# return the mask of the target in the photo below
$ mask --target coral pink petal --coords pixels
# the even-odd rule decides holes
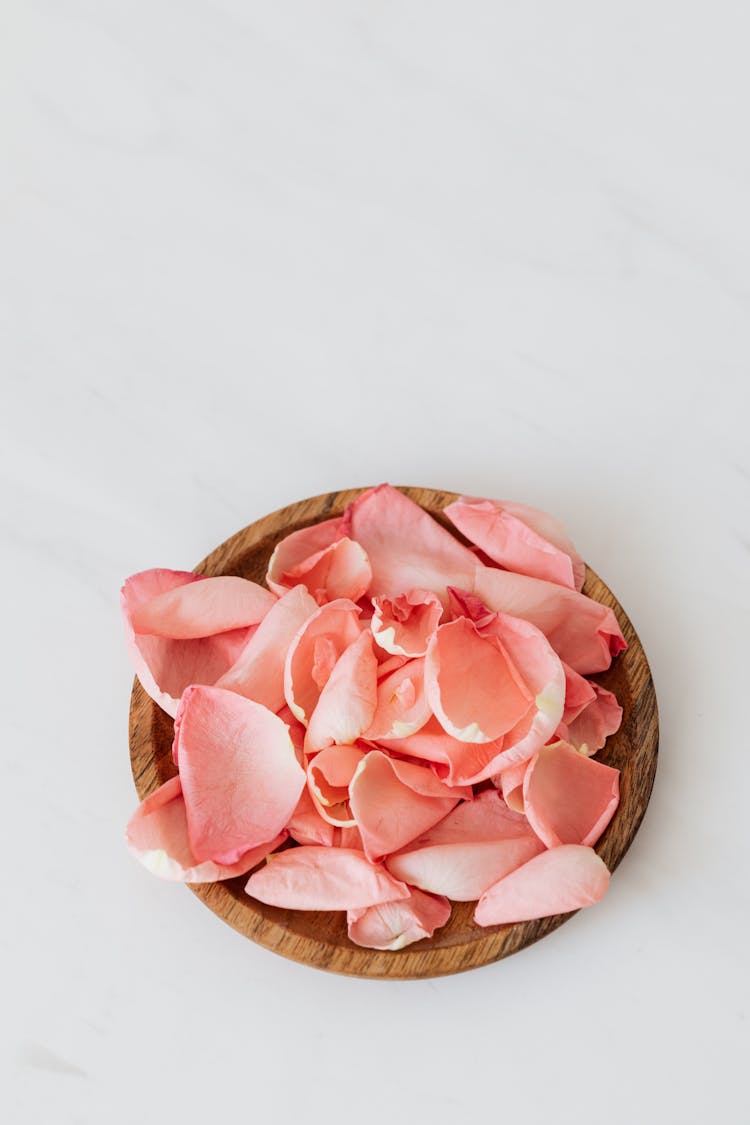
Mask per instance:
[[[605,864],[591,848],[574,845],[564,845],[543,852],[496,883],[483,894],[475,911],[474,918],[478,925],[486,926],[510,924],[568,912],[593,904],[603,897],[609,885],[610,874]]]
[[[462,587],[470,587],[477,564],[473,553],[415,503],[398,490],[386,483],[364,493],[348,507],[345,514],[346,534],[361,544],[366,552],[372,569],[371,595],[395,598],[411,589],[425,589],[436,593],[443,602],[446,598],[446,586],[450,584]]]
[[[310,718],[305,741],[305,753],[313,753],[333,744],[348,745],[354,742],[371,723],[375,711],[378,694],[377,675],[377,661],[373,651],[372,635],[364,630],[341,654],[323,688]]]
[[[386,858],[386,865],[391,874],[409,884],[432,893],[444,895],[455,901],[473,901],[479,899],[484,891],[513,870],[519,867],[543,850],[544,846],[533,834],[502,840],[441,844],[403,851]]]
[[[240,577],[230,576],[208,577],[194,576],[197,580],[168,589],[152,598],[137,605],[131,617],[131,622],[134,632],[184,640],[205,637],[259,623],[277,600],[274,594],[253,582]]]
[[[559,729],[562,737],[582,753],[592,755],[604,747],[607,738],[618,730],[621,724],[623,712],[614,694],[596,684],[589,684],[595,697],[573,718],[565,721],[565,715]]]
[[[356,770],[366,754],[355,746],[335,745],[324,749],[310,760],[307,766],[307,782],[310,795],[321,817],[330,824],[339,827],[356,827],[349,803],[349,785]]]
[[[371,751],[361,762],[350,785],[350,804],[368,858],[376,860],[403,847],[449,813],[459,800],[448,787],[441,785],[430,771],[424,767],[395,761],[379,751]],[[422,791],[418,792],[414,785],[420,785]],[[420,770],[421,778],[414,772]]]
[[[585,564],[562,523],[544,511],[530,506],[508,501],[499,501],[505,511],[521,520],[530,528],[554,546],[569,556],[572,563],[575,589],[580,590],[584,584],[586,569]]]
[[[318,609],[317,604],[304,587],[297,587],[283,594],[269,612],[245,646],[231,668],[218,680],[216,685],[263,704],[271,711],[278,712],[284,707],[284,671],[287,652],[294,638],[304,624]]]
[[[481,636],[472,622],[459,618],[438,628],[429,645],[426,658],[425,679],[427,698],[434,714],[447,732],[461,742],[491,742],[510,731],[529,710],[534,698],[499,638]]]
[[[530,761],[526,760],[515,765],[511,765],[498,774],[495,782],[500,784],[504,801],[509,808],[519,813],[524,813],[523,784],[524,779]]]
[[[306,786],[301,794],[297,805],[287,826],[289,834],[298,844],[315,845],[332,847],[334,838],[334,827],[321,816]]]
[[[563,844],[578,844],[589,846],[595,844],[613,816],[619,801],[619,771],[584,756],[563,741],[542,748],[531,761],[524,779],[523,792],[525,814],[534,830],[547,847],[553,848]]]
[[[283,574],[303,568],[306,562],[314,556],[319,556],[346,534],[342,517],[317,523],[289,534],[276,545],[268,565],[266,580],[270,589],[281,596],[289,586],[297,583],[284,583]]]
[[[267,904],[287,909],[310,910],[345,910],[360,909],[409,897],[409,889],[390,875],[383,866],[371,863],[361,851],[349,848],[302,846],[283,851],[272,857],[268,863],[252,875],[244,889],[249,895]]]
[[[323,690],[340,656],[360,635],[359,612],[355,604],[346,599],[339,599],[319,608],[303,625],[292,642],[287,652],[284,671],[284,690],[286,701],[296,718],[307,726]]]
[[[492,560],[508,570],[548,581],[574,589],[580,589],[585,571],[582,561],[572,545],[573,556],[540,533],[530,520],[540,526],[542,521],[533,519],[535,515],[545,517],[551,522],[551,517],[520,505],[508,505],[503,502],[462,497],[445,508],[445,514],[462,533],[475,544]]]
[[[498,792],[493,789],[488,789],[471,798],[463,801],[441,821],[417,839],[409,848],[446,844],[483,842],[513,839],[533,835],[532,830],[526,817],[509,809]]]
[[[272,839],[242,854],[234,864],[224,865],[208,861],[200,862],[196,860],[189,843],[186,813],[180,778],[174,777],[166,782],[153,794],[144,800],[130,819],[126,831],[126,843],[137,859],[153,874],[165,879],[193,883],[213,882],[245,874],[249,871],[285,840],[287,834],[283,832]]]
[[[451,911],[451,906],[447,899],[426,894],[418,890],[411,890],[409,898],[402,901],[381,904],[361,910],[350,910],[347,915],[348,935],[351,941],[360,946],[381,950],[395,951],[415,942],[432,936],[434,932],[448,921]]]
[[[243,852],[276,836],[286,827],[296,807],[305,782],[305,773],[298,762],[287,726],[264,706],[223,689],[192,686],[184,692],[176,721],[175,739],[186,809],[190,844],[196,859],[228,864],[236,862]]]
[[[287,587],[302,583],[319,604],[344,597],[356,601],[365,594],[370,584],[372,575],[367,555],[361,545],[347,538],[343,538],[291,570],[283,574],[282,581]]]
[[[365,738],[373,741],[391,738],[405,739],[426,725],[432,714],[425,691],[424,658],[410,660],[377,684],[377,704],[371,724],[364,734]]]
[[[427,646],[439,623],[443,613],[443,608],[438,596],[430,591],[415,589],[393,598],[377,597],[373,599],[374,611],[371,623],[373,635],[378,645],[387,652],[408,657],[417,657],[425,654]]]
[[[610,666],[612,658],[627,646],[612,610],[575,591],[538,579],[493,568],[478,566],[474,575],[472,592],[491,609],[523,619],[533,624],[543,632],[560,658],[581,674],[603,671]]]
[[[434,716],[417,732],[404,739],[389,739],[381,738],[377,741],[388,750],[399,753],[431,763],[442,780],[451,785],[465,785],[492,776],[499,768],[498,762],[503,751],[503,739],[485,743],[471,743],[461,742],[447,733]]]
[[[139,573],[128,579],[122,588],[121,599],[127,646],[139,680],[145,691],[169,714],[174,717],[183,691],[190,684],[215,684],[234,663],[259,626],[252,625],[211,636],[186,640],[136,633],[132,625],[133,617],[138,617],[143,607],[158,597],[173,590],[208,581],[190,573],[158,569]]]

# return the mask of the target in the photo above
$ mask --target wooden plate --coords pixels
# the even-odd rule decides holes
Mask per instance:
[[[509,926],[481,928],[472,921],[474,903],[454,903],[450,922],[433,936],[397,952],[370,951],[352,944],[347,937],[345,913],[285,911],[250,899],[243,891],[247,876],[219,883],[194,885],[189,888],[218,916],[258,944],[294,960],[337,973],[384,979],[413,979],[456,973],[499,960],[540,939],[572,917],[572,913]],[[613,609],[629,647],[597,681],[614,692],[625,711],[622,726],[596,758],[620,770],[620,807],[595,849],[613,871],[633,840],[648,804],[656,771],[658,744],[658,719],[653,682],[640,640],[614,595],[594,572],[588,568],[583,592]],[[354,489],[306,499],[266,516],[232,536],[195,568],[196,573],[213,575],[234,574],[263,583],[268,561],[276,543],[288,533],[326,518],[340,516],[347,504],[364,490]],[[173,720],[149,698],[136,680],[133,688],[130,713],[130,741],[132,772],[141,800],[176,773],[171,754]],[[407,487],[400,489],[448,527],[441,510],[457,497],[452,493]]]

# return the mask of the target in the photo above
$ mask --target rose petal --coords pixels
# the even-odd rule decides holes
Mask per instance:
[[[451,907],[447,899],[426,894],[418,890],[411,890],[409,899],[372,906],[363,910],[349,910],[347,914],[348,934],[351,941],[358,945],[373,949],[395,951],[421,939],[431,937],[437,929],[446,923],[450,917]]]
[[[582,755],[565,742],[558,742],[541,749],[531,761],[523,783],[524,810],[532,828],[548,847],[553,848],[561,844],[578,844],[589,846],[595,844],[613,816],[619,802],[619,771]]]
[[[524,778],[528,768],[529,760],[524,761],[508,767],[502,770],[493,781],[501,787],[503,798],[509,808],[519,813],[524,813],[523,784]]]
[[[402,851],[386,858],[386,866],[394,876],[423,890],[447,896],[454,901],[475,901],[493,884],[543,850],[544,845],[532,834],[509,839],[461,843],[441,844]]]
[[[198,861],[209,860],[220,863],[234,863],[243,852],[274,837],[282,831],[290,820],[305,782],[305,774],[298,762],[288,729],[279,718],[262,705],[223,689],[191,686],[184,692],[177,717],[175,733],[191,848]]]
[[[604,747],[607,738],[618,730],[621,724],[623,712],[614,694],[598,685],[585,680],[571,669],[566,668],[566,704],[562,720],[557,729],[558,737],[572,744],[577,750],[590,756]],[[580,684],[574,685],[571,677],[576,677]]]
[[[361,631],[358,619],[359,611],[353,603],[346,599],[339,599],[319,608],[303,625],[292,642],[287,653],[284,672],[284,690],[287,703],[298,720],[307,725],[337,661],[342,654],[359,636]]]
[[[428,647],[425,666],[425,688],[430,707],[443,728],[453,737],[463,742],[481,743],[493,741],[510,731],[529,710],[533,697],[498,636],[481,636],[472,622],[461,618],[439,626]]]
[[[625,648],[626,644],[612,610],[580,593],[542,580],[479,565],[474,575],[472,591],[489,608],[529,621],[543,632],[560,658],[581,674],[601,671],[609,667],[613,657]]]
[[[188,585],[205,583],[208,579],[185,572],[156,569],[135,574],[125,582],[121,594],[126,643],[139,680],[147,694],[174,718],[183,691],[190,684],[214,684],[233,664],[258,627],[254,625],[206,637],[184,640],[134,632],[132,622],[151,601],[166,593]]]
[[[313,556],[318,556],[345,535],[343,517],[326,520],[288,534],[275,547],[268,564],[266,579],[269,588],[280,596],[291,586],[298,583],[286,583],[282,581],[284,573],[300,567]]]
[[[156,635],[176,639],[195,639],[257,624],[262,620],[277,600],[274,594],[253,582],[240,577],[230,576],[207,577],[203,576],[190,576],[197,580],[177,585],[137,604],[131,616],[131,623],[135,633]]]
[[[165,879],[193,883],[213,882],[245,874],[283,842],[287,834],[283,832],[267,842],[243,853],[235,863],[226,866],[209,861],[198,862],[190,848],[185,807],[180,778],[177,776],[169,780],[142,802],[129,821],[126,831],[126,840],[129,848],[140,862],[153,874]]]
[[[373,651],[372,635],[364,630],[341,654],[323,688],[310,718],[305,743],[306,753],[313,753],[333,744],[347,745],[353,743],[371,723],[375,711],[378,694],[377,677],[377,661]]]
[[[302,791],[297,805],[287,826],[289,834],[298,844],[316,845],[332,847],[334,839],[334,827],[321,816],[306,786]]]
[[[218,680],[216,685],[262,704],[276,713],[284,706],[284,671],[287,652],[294,638],[304,624],[317,610],[317,604],[303,586],[287,592],[278,600],[240,653],[230,669]]]
[[[382,484],[363,494],[348,507],[344,516],[348,535],[364,547],[372,569],[371,595],[396,598],[405,591],[417,588],[432,591],[445,601],[447,584],[470,588],[477,564],[473,553],[421,508],[397,489],[387,484]]]
[[[373,741],[390,738],[405,739],[424,726],[430,718],[431,712],[425,691],[424,658],[410,660],[377,684],[377,705],[370,725],[362,737]]]
[[[308,789],[320,816],[331,825],[338,827],[357,827],[349,805],[349,785],[356,770],[365,755],[363,751],[351,745],[334,745],[324,749],[310,760],[307,767],[307,777]]]
[[[609,884],[610,874],[605,864],[591,848],[574,845],[564,845],[543,852],[496,883],[483,894],[475,910],[474,919],[481,926],[502,925],[530,920],[571,911],[593,904],[603,897]]]
[[[508,570],[580,590],[585,576],[585,564],[560,524],[550,516],[540,510],[508,502],[462,497],[445,508],[445,514],[463,535],[476,545],[490,558]]]
[[[410,897],[408,888],[391,876],[382,865],[372,864],[362,852],[353,849],[301,846],[280,852],[251,876],[245,888],[247,893],[258,900],[277,907],[302,910],[344,910],[357,909]]]
[[[371,622],[372,633],[378,645],[389,653],[411,657],[423,656],[442,616],[443,608],[439,598],[431,591],[413,589],[392,599],[384,597],[373,597],[374,612]]]
[[[418,838],[409,848],[447,844],[494,841],[526,837],[533,834],[527,818],[509,809],[496,790],[489,789],[461,802],[442,820]]]
[[[428,768],[391,759],[379,751],[371,751],[360,763],[349,786],[351,809],[361,834],[366,855],[374,861],[403,847],[445,816],[455,805],[461,793],[442,784]]]

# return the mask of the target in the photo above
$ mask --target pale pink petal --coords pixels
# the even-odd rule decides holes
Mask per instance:
[[[401,949],[412,943],[432,936],[434,932],[448,921],[452,909],[447,899],[426,894],[418,890],[411,890],[409,899],[372,906],[363,910],[349,910],[347,916],[349,939],[356,944],[368,948],[393,951]]]
[[[388,655],[379,647],[375,650],[379,660],[378,665],[378,680],[384,679],[393,672],[402,667],[407,663],[408,658],[400,655]]]
[[[482,743],[493,741],[511,730],[528,711],[534,699],[499,638],[495,636],[481,636],[472,622],[460,618],[439,627],[430,642],[427,652],[425,668],[425,685],[429,704],[439,722],[450,735],[462,742]]]
[[[419,837],[409,848],[458,843],[483,842],[512,839],[530,836],[533,832],[526,817],[511,810],[496,790],[490,789],[462,801],[442,820]]]
[[[308,790],[320,816],[332,826],[349,828],[357,826],[349,804],[349,785],[356,770],[365,755],[363,751],[352,745],[334,745],[324,749],[310,760],[307,767],[307,778]]]
[[[286,827],[297,804],[305,782],[305,772],[300,766],[286,725],[264,706],[223,689],[191,686],[183,694],[175,726],[175,741],[186,808],[190,844],[196,859],[233,864],[243,852],[274,837]]]
[[[321,816],[306,786],[302,791],[297,805],[287,826],[289,834],[298,844],[317,845],[332,847],[334,839],[334,827]]]
[[[153,874],[166,879],[191,883],[201,883],[227,879],[247,873],[286,839],[286,833],[282,832],[272,839],[243,853],[234,864],[224,865],[209,861],[199,862],[192,852],[189,841],[185,806],[180,778],[174,777],[166,782],[154,793],[143,801],[130,819],[126,831],[126,840],[129,848],[142,864]]]
[[[277,600],[273,593],[251,581],[235,576],[191,576],[197,580],[167,589],[149,600],[138,603],[131,616],[131,623],[135,633],[156,635],[176,639],[191,639],[209,636],[259,623]]]
[[[583,674],[601,671],[609,667],[613,657],[627,647],[612,610],[578,592],[542,580],[489,567],[478,566],[474,575],[472,591],[488,608],[529,621],[543,632],[561,659]]]
[[[594,698],[583,707],[574,718],[566,721],[565,716],[557,728],[559,737],[570,743],[579,751],[589,756],[594,754],[604,747],[607,738],[618,730],[621,724],[623,712],[614,694],[594,683],[588,685],[592,688]]]
[[[354,742],[371,723],[375,710],[378,693],[377,676],[377,661],[373,651],[372,635],[364,630],[342,653],[326,681],[310,718],[305,743],[305,753],[313,753],[333,744],[348,745]]]
[[[336,663],[344,651],[360,636],[359,611],[353,603],[346,599],[339,599],[320,608],[302,625],[287,651],[284,672],[284,692],[287,703],[298,720],[307,725]]]
[[[334,829],[334,846],[346,849],[353,849],[364,853],[364,847],[360,833],[356,825],[346,825]]]
[[[282,582],[282,576],[289,571],[299,567],[313,556],[319,555],[336,542],[346,535],[343,518],[341,517],[319,522],[291,533],[278,542],[269,561],[266,578],[269,588],[281,596],[289,586]]]
[[[285,704],[284,689],[284,671],[287,652],[294,638],[304,624],[318,609],[317,604],[304,587],[296,587],[283,595],[272,608],[232,665],[217,682],[219,686],[262,704],[274,712],[280,711]]]
[[[361,544],[366,552],[372,569],[371,595],[393,598],[411,589],[423,589],[433,591],[445,602],[447,584],[470,588],[477,563],[471,550],[463,545],[426,512],[397,489],[386,483],[364,493],[348,507],[344,517],[347,535]]]
[[[561,844],[580,844],[589,846],[595,844],[613,816],[619,802],[619,771],[580,754],[571,746],[562,741],[542,748],[531,761],[524,779],[523,793],[525,814],[534,830],[547,847],[553,848]]]
[[[209,580],[186,572],[155,569],[136,574],[127,580],[122,589],[121,600],[127,646],[139,680],[145,691],[169,714],[174,717],[183,691],[190,684],[214,684],[233,664],[259,626],[253,625],[206,637],[184,640],[134,632],[131,619],[139,614],[144,606],[163,594],[190,585],[204,583]]]
[[[581,589],[585,575],[585,564],[560,524],[545,513],[526,506],[507,502],[462,497],[445,508],[445,514],[462,533],[491,559],[506,569],[576,589]]]
[[[374,613],[370,624],[373,635],[378,645],[389,653],[410,657],[423,656],[443,614],[443,608],[439,598],[430,591],[415,589],[393,598],[373,597]]]
[[[543,850],[544,846],[533,834],[509,839],[461,843],[441,844],[402,851],[386,858],[386,865],[391,874],[409,884],[429,892],[448,896],[455,901],[475,901],[493,884]]]
[[[361,834],[366,854],[374,861],[404,846],[445,816],[456,804],[458,799],[447,786],[443,786],[426,767],[394,761],[379,751],[371,751],[361,762],[349,786],[351,809]],[[422,793],[414,788],[421,783]]]
[[[373,741],[390,738],[405,739],[424,726],[430,718],[431,712],[425,691],[424,658],[410,660],[377,684],[377,705],[370,725],[362,737]]]
[[[420,730],[406,738],[398,739],[379,738],[378,742],[388,750],[399,753],[431,763],[440,779],[451,785],[471,784],[497,772],[499,758],[503,751],[503,738],[491,742],[481,743],[461,742],[447,733],[434,716]]]
[[[371,863],[362,852],[354,849],[302,846],[285,850],[271,857],[268,863],[252,875],[244,889],[249,895],[267,904],[287,909],[328,911],[358,909],[409,897],[409,889],[390,875],[383,866]]]
[[[528,759],[516,764],[511,765],[504,769],[493,779],[495,783],[500,785],[504,801],[509,808],[519,813],[524,813],[523,782],[529,763]]]
[[[478,925],[486,926],[510,924],[568,912],[593,904],[603,897],[609,884],[610,874],[605,864],[591,848],[574,845],[564,845],[543,852],[496,883],[483,894],[475,911],[474,918]]]

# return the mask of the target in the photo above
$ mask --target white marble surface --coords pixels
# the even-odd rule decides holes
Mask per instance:
[[[244,3],[239,0],[5,0],[0,17],[0,336],[2,343],[3,790],[2,1059],[8,1125],[124,1125],[131,1122],[450,1122],[470,1119],[588,1123],[747,1121],[748,982],[747,693],[750,296],[748,8],[741,4],[627,3]],[[662,758],[649,814],[605,901],[512,960],[452,979],[398,984],[339,979],[283,961],[225,928],[185,888],[157,883],[126,854],[121,831],[135,801],[125,740],[130,678],[118,620],[118,587],[125,574],[154,564],[186,569],[239,526],[299,496],[380,479],[518,498],[558,513],[631,614],[652,662],[662,714]]]

